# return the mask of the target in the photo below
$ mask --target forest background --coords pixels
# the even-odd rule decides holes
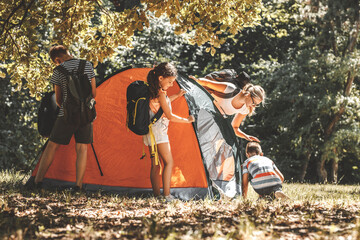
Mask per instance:
[[[68,46],[75,57],[86,58],[94,64],[97,81],[101,81],[121,68],[129,66],[149,66],[164,61],[173,61],[182,74],[200,76],[220,69],[233,68],[238,72],[245,71],[250,75],[253,83],[263,86],[267,94],[266,105],[257,109],[256,115],[246,119],[243,131],[258,137],[261,141],[264,153],[275,161],[287,181],[326,182],[349,184],[360,182],[360,57],[359,13],[359,0],[294,0],[286,1],[282,0],[212,1],[203,4],[201,0],[187,1],[172,0],[162,1],[71,1],[45,1],[23,0],[0,3],[0,115],[0,168],[27,171],[45,140],[37,132],[37,111],[41,96],[52,88],[49,83],[52,67],[47,51],[52,44],[59,43]]]

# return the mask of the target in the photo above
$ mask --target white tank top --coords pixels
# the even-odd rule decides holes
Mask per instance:
[[[213,94],[211,94],[220,106],[222,111],[227,115],[233,115],[239,113],[245,115],[249,114],[250,111],[246,104],[243,104],[241,108],[238,109],[234,108],[231,102],[237,95],[231,98],[226,98],[228,99],[221,98]],[[233,92],[236,88],[235,84],[227,83],[227,86],[225,90],[224,89],[224,93],[229,93]]]

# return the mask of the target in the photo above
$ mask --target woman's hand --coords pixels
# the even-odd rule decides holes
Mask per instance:
[[[180,97],[184,95],[185,93],[186,95],[186,91],[184,89],[180,89],[180,90],[177,94],[178,97]]]
[[[249,141],[259,142],[260,144],[260,140],[257,138],[253,136],[247,135],[245,135],[245,139]]]
[[[195,120],[194,116],[190,115],[187,119],[189,122],[190,123],[195,121]]]
[[[191,79],[195,80],[195,81],[199,80],[197,78],[191,75],[187,76]]]
[[[187,93],[186,92],[186,91],[182,89],[179,89],[181,90],[177,93],[169,97],[169,98],[171,102],[175,100],[176,99],[177,99]]]

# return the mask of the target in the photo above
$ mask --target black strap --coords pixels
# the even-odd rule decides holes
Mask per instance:
[[[76,86],[77,91],[79,95],[81,101],[84,101],[85,99],[85,98],[82,94],[81,86],[84,86],[83,79],[79,77],[78,79],[83,82],[80,83],[79,81],[74,81],[74,83]],[[84,74],[85,67],[86,61],[84,60],[80,60],[79,66],[77,72],[78,76],[80,76],[80,74]],[[82,104],[81,106],[81,113],[84,110]]]
[[[81,73],[83,73],[84,75],[85,71],[86,60],[81,59],[79,65],[78,71],[79,75]]]
[[[236,88],[233,92],[227,93],[220,92],[212,89],[205,86],[204,87],[209,93],[213,94],[218,97],[221,98],[226,99],[231,98],[237,95],[241,90],[240,88]]]
[[[161,117],[163,113],[163,111],[161,107],[160,107],[158,111],[153,118],[152,117],[150,123],[153,124],[157,122]]]

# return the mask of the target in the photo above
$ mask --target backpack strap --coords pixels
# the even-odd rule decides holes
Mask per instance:
[[[222,98],[226,99],[231,98],[237,95],[241,90],[240,88],[236,88],[233,92],[227,93],[220,92],[204,86],[205,89],[210,93],[211,93],[220,98]]]
[[[150,123],[151,124],[153,124],[157,122],[161,117],[163,113],[163,111],[161,107],[160,107],[157,113],[151,118]]]
[[[78,73],[83,73],[84,75],[85,70],[86,60],[80,59],[79,68],[78,69]]]
[[[162,167],[160,163],[159,162],[159,158],[158,151],[154,134],[153,135],[152,125],[156,123],[161,117],[163,113],[163,111],[161,107],[160,107],[158,111],[155,115],[155,116],[151,118],[149,126],[149,131],[151,143],[151,156],[154,157],[154,163],[155,165],[159,165],[160,169],[159,173],[160,175],[162,171]]]

